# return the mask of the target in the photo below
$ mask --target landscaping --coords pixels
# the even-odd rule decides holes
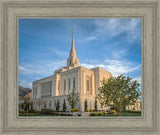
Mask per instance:
[[[53,110],[49,109],[43,109],[40,111],[31,111],[33,112],[29,111],[30,112],[24,111],[19,111],[19,116],[73,116],[73,113],[71,112],[67,112],[59,111],[57,112]]]
[[[29,111],[19,111],[19,116],[74,116],[74,113],[77,113],[78,114],[79,110],[75,108],[73,109],[71,109],[70,112],[59,111],[55,111],[50,109],[43,109],[40,111],[33,111],[35,110]],[[109,111],[111,112],[99,111],[95,111],[93,112],[92,110],[88,110],[86,111],[90,113],[89,116],[105,116],[103,117],[110,116],[118,116],[118,113],[114,110]],[[126,112],[122,112],[121,116],[141,116],[141,111],[124,111]],[[81,116],[81,115],[77,115],[80,116]]]
[[[111,112],[107,113],[109,112],[102,111],[94,112],[90,113],[90,116],[119,116],[117,112],[115,110],[111,110]],[[141,111],[124,111],[126,112],[122,112],[121,115],[122,116],[141,116]]]

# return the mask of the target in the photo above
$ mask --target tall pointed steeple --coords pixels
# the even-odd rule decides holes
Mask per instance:
[[[76,55],[75,47],[74,42],[74,28],[72,31],[72,43],[69,57],[67,60],[67,66],[70,70],[70,68],[78,67],[79,65],[79,60]]]
[[[74,43],[74,28],[72,31],[72,44],[70,52],[70,57],[73,56],[71,57],[76,57],[76,53]]]

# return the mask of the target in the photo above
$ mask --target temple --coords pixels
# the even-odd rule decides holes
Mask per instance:
[[[63,67],[62,68],[55,71],[54,71],[53,75],[50,76],[39,80],[34,81],[32,85],[32,94],[33,108],[38,111],[40,111],[45,106],[46,108],[56,110],[56,104],[59,99],[60,107],[59,111],[63,110],[63,104],[65,99],[67,110],[69,111],[71,108],[67,100],[68,95],[69,95],[74,89],[77,94],[79,94],[79,102],[76,106],[75,108],[79,109],[81,112],[85,111],[85,104],[87,104],[87,109],[94,109],[95,105],[95,98],[98,93],[98,89],[100,86],[103,79],[107,80],[108,78],[113,77],[111,73],[99,67],[97,67],[93,69],[88,69],[79,65],[79,60],[76,55],[76,53],[74,41],[74,29],[72,32],[72,41],[71,48],[69,56],[67,60],[67,66]],[[98,103],[97,110],[107,109],[103,107]]]

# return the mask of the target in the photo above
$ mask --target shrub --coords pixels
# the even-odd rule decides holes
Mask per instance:
[[[20,111],[18,112],[22,114],[29,113],[27,111]]]
[[[90,116],[96,116],[96,113],[90,113]]]
[[[141,111],[139,111],[128,110],[124,112],[128,113],[141,113]]]
[[[79,109],[75,108],[69,110],[72,112],[79,112]]]
[[[117,113],[116,110],[111,110],[111,114],[116,114]]]
[[[55,111],[51,109],[48,109],[44,108],[39,112],[42,114],[55,114]]]
[[[59,111],[60,105],[60,103],[59,98],[56,105],[56,111]]]
[[[93,109],[87,109],[84,111],[89,112],[93,112]]]
[[[85,102],[84,107],[85,111],[86,111],[88,107],[86,99]]]
[[[107,114],[106,112],[101,112],[103,116]]]
[[[103,116],[107,115],[107,113],[103,111],[104,112],[96,112],[90,113],[90,116]]]
[[[30,108],[29,113],[35,113],[36,111],[32,109],[31,110]]]
[[[66,108],[66,103],[64,98],[63,106],[63,110],[65,113],[67,106]]]
[[[90,112],[93,112],[93,109],[90,109]]]
[[[97,105],[98,107],[97,102],[97,98],[95,98],[95,107],[94,105],[95,108],[93,109],[97,110]]]

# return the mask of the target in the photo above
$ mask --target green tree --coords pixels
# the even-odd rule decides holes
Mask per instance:
[[[65,113],[66,109],[66,103],[64,98],[63,106],[63,110]]]
[[[33,103],[34,102],[30,101],[30,110],[33,111]]]
[[[76,106],[79,101],[79,96],[77,92],[76,94],[74,88],[70,94],[67,99],[69,103],[69,105],[71,106],[71,110],[72,109]]]
[[[24,111],[30,112],[29,111],[29,106],[30,104],[28,99],[26,99],[24,100],[24,104],[23,108],[24,106]]]
[[[84,109],[85,107],[84,111],[86,111],[88,107],[87,102],[85,99]]]
[[[112,107],[110,108],[114,108],[117,112],[120,117],[121,115],[121,114],[124,110],[127,105],[129,105],[134,104],[139,97],[140,95],[139,88],[139,84],[136,80],[134,81],[133,82],[132,78],[123,76],[124,75],[121,75],[117,77],[112,77],[110,78],[106,81],[103,80],[102,82],[102,86],[99,89],[99,93],[97,97],[100,103],[104,106],[106,105]]]
[[[97,102],[97,98],[95,96],[95,106],[94,107],[96,111],[97,109],[97,105],[98,107]]]
[[[58,98],[56,105],[56,111],[59,111],[60,105],[59,99]]]

